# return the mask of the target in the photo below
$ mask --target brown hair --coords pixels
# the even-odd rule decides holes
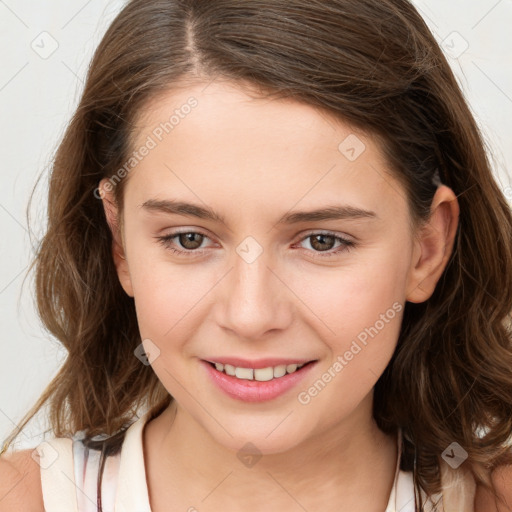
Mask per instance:
[[[421,16],[407,0],[131,0],[115,19],[95,52],[81,100],[55,156],[49,191],[48,228],[34,261],[38,309],[45,326],[69,351],[63,366],[22,422],[21,429],[47,401],[50,405],[49,417],[56,437],[84,430],[88,436],[121,433],[142,404],[160,412],[172,399],[151,368],[130,355],[141,342],[133,301],[121,288],[112,258],[112,237],[95,190],[101,178],[114,176],[130,154],[135,121],[149,101],[179,83],[211,80],[217,77],[241,84],[252,84],[273,98],[290,97],[323,110],[377,137],[389,164],[407,192],[412,219],[417,223],[427,221],[438,178],[456,193],[460,207],[460,221],[452,256],[431,298],[422,304],[406,303],[397,349],[375,388],[374,415],[379,427],[389,433],[404,429],[402,469],[414,469],[414,483],[430,495],[440,491],[440,461],[443,450],[456,440],[468,453],[466,464],[479,484],[489,485],[483,471],[512,460],[507,442],[512,434],[512,358],[510,326],[506,322],[512,309],[512,215],[505,198],[493,178],[483,140],[448,63]],[[121,209],[125,179],[115,187],[115,197]],[[6,446],[14,440],[17,431],[8,438]]]

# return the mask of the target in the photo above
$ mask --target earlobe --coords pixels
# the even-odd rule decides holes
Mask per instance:
[[[113,194],[111,185],[106,178],[101,180],[98,189],[99,189],[105,213],[106,219],[112,234],[112,254],[114,262],[121,285],[129,297],[134,297],[129,269],[124,247],[116,202]]]
[[[438,281],[447,265],[451,255],[457,230],[459,215],[459,207],[457,199],[453,191],[445,185],[441,185],[437,190],[432,202],[430,219],[420,229],[416,239],[409,274],[406,301],[417,303],[426,301],[433,293]]]

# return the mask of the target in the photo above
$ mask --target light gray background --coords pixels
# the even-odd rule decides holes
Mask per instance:
[[[45,172],[33,205],[34,244],[44,231],[46,179],[51,159],[78,100],[86,70],[94,50],[106,29],[124,3],[120,0],[40,0],[0,0],[0,44],[2,60],[0,68],[0,138],[2,145],[0,169],[0,316],[1,325],[0,418],[0,442],[4,439],[38,397],[58,369],[66,354],[57,341],[44,332],[35,311],[31,278],[22,286],[29,262],[33,255],[25,215],[29,194],[39,174]],[[512,44],[512,0],[416,0],[415,3],[447,53],[475,115],[485,135],[493,156],[495,176],[512,204],[512,179],[510,175],[512,159],[512,68],[511,64]],[[40,432],[48,425],[43,415],[39,415],[19,438],[16,449],[35,447],[42,439]]]

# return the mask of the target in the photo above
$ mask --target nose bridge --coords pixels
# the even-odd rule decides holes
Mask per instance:
[[[256,260],[249,263],[240,257],[237,256],[233,271],[233,298],[237,297],[239,304],[246,303],[259,304],[259,308],[268,307],[270,294],[271,281],[272,273],[265,256],[259,256]]]
[[[225,327],[237,332],[238,336],[248,338],[254,338],[262,335],[268,330],[284,328],[290,317],[290,306],[284,284],[276,276],[267,253],[253,240],[246,240],[237,247],[232,269],[226,284],[227,288],[222,321]]]

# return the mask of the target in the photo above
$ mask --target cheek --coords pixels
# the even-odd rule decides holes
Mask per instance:
[[[294,283],[294,289],[315,314],[338,336],[344,335],[351,326],[372,324],[396,301],[403,303],[406,293],[407,274],[409,266],[409,259],[407,248],[396,248],[379,246],[347,257],[347,263],[335,268],[318,268],[310,272],[306,270],[299,277],[288,274]]]
[[[177,265],[159,258],[143,258],[135,256],[130,267],[139,329],[142,337],[157,340],[160,344],[165,340],[185,340],[191,337],[195,329],[199,327],[204,310],[209,304],[208,294],[213,289],[216,280],[211,268],[196,266]]]
[[[315,322],[317,332],[322,334],[322,339],[327,355],[323,364],[313,378],[302,387],[298,400],[301,405],[311,405],[319,411],[328,410],[332,412],[327,420],[329,424],[349,414],[371,391],[388,364],[395,350],[404,310],[407,257],[398,255],[392,250],[385,252],[379,250],[379,256],[367,262],[344,269],[338,269],[319,285],[313,282],[305,283],[302,293],[307,294],[307,304],[318,316]],[[336,412],[332,411],[332,403],[337,403]]]
[[[378,375],[383,371],[394,351],[399,334],[405,298],[406,281],[409,259],[406,245],[396,248],[391,244],[385,248],[381,247],[366,251],[363,257],[353,256],[353,264],[316,272],[312,274],[304,273],[299,285],[293,289],[314,315],[309,315],[317,332],[322,334],[322,338],[330,357],[330,364],[341,355],[347,368],[344,372],[360,376],[362,371],[368,373],[368,367]]]

